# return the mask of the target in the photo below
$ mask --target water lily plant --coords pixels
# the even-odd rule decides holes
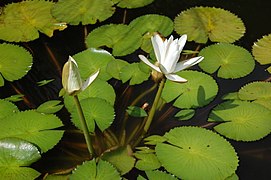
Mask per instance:
[[[157,61],[157,63],[153,64],[143,55],[139,55],[139,58],[150,67],[158,72],[163,73],[168,80],[179,82],[187,82],[187,80],[183,78],[176,74],[175,73],[182,70],[192,66],[202,61],[204,59],[201,56],[178,62],[180,57],[180,54],[182,51],[187,39],[187,35],[183,35],[178,39],[173,40],[173,36],[170,36],[170,38],[163,41],[163,39],[157,34],[153,36],[152,35],[151,40]]]
[[[70,95],[74,95],[84,90],[95,80],[99,73],[99,70],[93,74],[89,76],[89,78],[85,81],[82,80],[78,69],[78,66],[75,60],[70,56],[69,57],[68,61],[64,64],[62,74],[62,81],[63,87],[68,94]]]

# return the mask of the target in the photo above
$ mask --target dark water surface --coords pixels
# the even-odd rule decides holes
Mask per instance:
[[[28,47],[34,52],[34,65],[30,72],[21,80],[12,83],[6,83],[5,87],[0,87],[0,97],[3,98],[16,93],[15,88],[23,93],[31,102],[27,105],[23,102],[16,104],[22,109],[36,108],[40,104],[45,101],[58,98],[58,91],[62,88],[60,72],[52,62],[47,60],[52,58],[47,52],[52,52],[58,61],[61,68],[64,63],[67,59],[68,55],[72,55],[85,49],[84,42],[83,30],[82,26],[70,26],[62,32],[56,32],[54,37],[50,38],[43,35],[38,39],[32,42],[27,43],[21,43],[24,47]],[[135,18],[141,15],[153,13],[158,14],[165,15],[173,19],[183,10],[197,6],[208,6],[219,7],[232,12],[242,19],[246,27],[246,35],[234,44],[236,44],[245,48],[250,51],[253,43],[259,39],[264,35],[271,33],[271,1],[267,0],[184,0],[156,0],[155,2],[143,8],[128,10],[127,13],[126,22],[128,23]],[[252,179],[263,180],[271,179],[271,136],[269,135],[262,140],[257,142],[248,143],[231,141],[237,152],[240,158],[240,165],[237,172],[240,179],[248,180]],[[260,66],[257,62],[257,66],[251,74],[243,78],[235,80],[225,80],[217,78],[217,81],[221,90],[220,93],[213,103],[214,104],[221,101],[221,96],[226,93],[237,91],[240,87],[249,82],[257,80],[265,80],[270,76],[264,70],[265,66]],[[123,9],[118,9],[114,16],[101,24],[112,23],[122,23]],[[208,114],[208,110],[202,108],[200,113],[194,117],[190,123],[197,125],[199,118],[205,122]],[[38,87],[35,83],[45,79],[54,79],[56,80],[44,87]],[[68,120],[67,112],[63,110],[58,114],[64,118],[60,118],[69,125]],[[163,128],[168,129],[174,125],[170,124],[163,124]],[[98,25],[91,25],[87,29],[90,31]],[[11,1],[6,0],[0,2],[4,4]],[[182,125],[186,125],[187,122],[182,122]],[[153,131],[159,132],[159,128]],[[128,57],[132,59],[137,57]]]

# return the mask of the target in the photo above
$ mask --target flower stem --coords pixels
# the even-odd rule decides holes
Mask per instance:
[[[164,87],[165,82],[165,78],[163,78],[160,83],[159,86],[158,90],[155,97],[153,104],[151,108],[147,119],[143,129],[143,133],[142,135],[143,137],[146,133],[147,134],[148,131],[152,122],[155,112],[157,108],[158,103],[160,99],[162,91]]]
[[[90,156],[91,158],[94,154],[94,150],[92,146],[91,139],[88,128],[86,122],[83,112],[80,102],[77,95],[73,95],[74,99],[77,110],[79,117],[83,132],[87,146],[88,150],[90,154]]]

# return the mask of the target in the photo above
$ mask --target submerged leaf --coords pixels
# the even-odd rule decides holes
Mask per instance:
[[[264,36],[256,42],[254,44],[252,47],[252,53],[255,58],[259,63],[263,65],[271,63],[271,34]]]
[[[188,41],[195,41],[199,43],[206,43],[208,39],[214,42],[225,42],[232,43],[240,38],[244,35],[245,31],[245,27],[241,19],[235,15],[228,11],[223,9],[212,7],[194,7],[185,11],[184,11],[177,16],[174,21],[175,25],[175,31],[180,35],[184,34],[188,34]]]
[[[255,62],[251,54],[245,49],[241,47],[235,45],[224,43],[219,43],[221,44],[217,44],[211,45],[205,48],[200,51],[199,55],[204,57],[204,61],[200,62],[199,65],[205,72],[212,73],[218,71],[217,73],[218,77],[224,78],[226,79],[233,78],[231,79],[243,77],[247,75],[253,71],[255,64]]]
[[[19,111],[16,105],[8,101],[0,99],[0,119],[1,119],[7,116],[12,115],[12,114],[17,112]]]
[[[18,95],[12,95],[4,99],[4,100],[12,102],[15,102],[23,100],[24,95],[20,94],[16,94]]]
[[[101,160],[100,159],[96,165],[96,159],[92,159],[94,160],[84,162],[83,164],[79,166],[75,169],[70,177],[71,180],[91,180],[89,179],[98,180],[104,180],[108,179],[113,180],[119,180],[121,179],[120,176],[115,168],[109,163],[105,161]]]
[[[94,132],[95,130],[95,124],[98,126],[101,131],[103,131],[111,125],[114,119],[114,109],[112,105],[103,99],[97,98],[87,98],[80,101],[85,117],[88,128],[90,132]],[[82,129],[77,109],[74,109],[71,111],[72,121],[79,129]]]
[[[0,17],[1,24],[0,25],[0,39],[8,41],[13,41],[17,42],[21,41],[25,42],[26,41],[30,41],[39,38],[39,32],[43,33],[52,38],[54,30],[62,30],[67,27],[65,23],[59,23],[52,17],[51,13],[51,9],[54,4],[52,1],[39,0],[39,1],[30,0],[26,0],[21,2],[8,4],[4,7],[3,12]]]
[[[138,160],[136,162],[135,167],[140,170],[145,171],[158,169],[161,165],[157,158],[157,156],[153,153],[142,153],[138,152],[140,153],[134,153],[134,155]]]
[[[209,103],[213,100],[218,92],[218,87],[214,79],[210,76],[201,72],[188,70],[183,70],[185,71],[178,72],[177,74],[182,77],[188,80],[188,82],[186,83],[178,83],[170,81],[167,81],[164,88],[162,93],[162,97],[166,102],[170,102],[176,99],[173,105],[179,108],[188,108],[186,109],[201,107],[208,104]]]
[[[74,0],[59,0],[55,5],[52,10],[52,12],[53,16],[57,18],[58,20],[66,22],[72,25],[79,25],[77,24],[81,23],[84,25],[89,24],[94,24],[98,21],[103,21],[112,16],[115,11],[115,9],[111,0],[80,0],[82,1]]]
[[[24,112],[19,112],[11,116],[7,116],[6,118],[0,119],[0,138],[10,137],[14,137],[21,138],[30,142],[37,145],[44,153],[56,145],[61,138],[63,134],[63,130],[50,130],[62,126],[60,119],[55,116],[51,114],[47,115],[43,114],[33,111],[22,111]]]
[[[214,127],[215,130],[228,138],[233,139],[239,141],[253,141],[258,140],[268,135],[271,131],[271,123],[270,119],[271,115],[271,111],[261,105],[254,103],[242,101],[236,101],[232,102],[226,102],[219,105],[212,111],[209,117],[208,121],[213,122],[224,122]]]
[[[57,112],[62,109],[63,105],[58,105],[62,102],[58,100],[49,100],[51,101],[47,101],[39,106],[37,109],[37,112],[41,113],[52,114]]]
[[[21,47],[16,45],[9,44],[3,43],[5,44],[0,44],[0,76],[3,76],[6,80],[11,81],[17,80],[23,77],[31,68],[33,59],[31,55],[28,51]]]
[[[163,136],[168,139],[166,143],[158,143],[155,149],[158,158],[161,163],[167,171],[178,177],[182,179],[186,179],[201,180],[203,176],[211,180],[224,179],[232,175],[236,171],[238,164],[238,158],[234,149],[229,142],[228,142],[222,137],[212,131],[197,127],[181,127],[177,128],[174,128]]]

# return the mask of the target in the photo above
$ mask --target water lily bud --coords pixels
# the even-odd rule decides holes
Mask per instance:
[[[74,60],[70,55],[68,61],[64,64],[62,72],[62,84],[65,91],[70,95],[75,95],[84,90],[95,80],[99,73],[99,70],[92,75],[84,82],[83,83],[79,72],[78,66],[75,60]]]

